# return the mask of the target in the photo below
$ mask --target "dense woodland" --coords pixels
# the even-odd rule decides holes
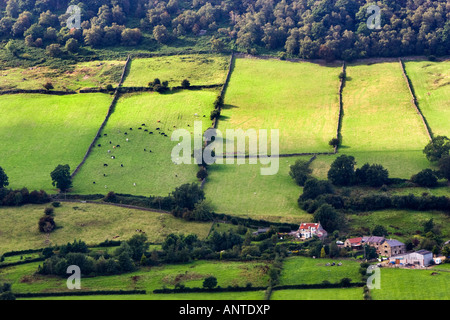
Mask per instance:
[[[62,0],[0,0],[0,35],[3,47],[15,55],[18,46],[23,43],[27,46],[45,49],[48,55],[56,57],[65,53],[76,53],[80,47],[100,48],[116,46],[133,46],[149,44],[170,45],[186,37],[193,39],[208,38],[209,50],[220,51],[236,50],[255,54],[280,53],[284,56],[311,59],[320,58],[328,60],[341,59],[349,60],[367,57],[384,57],[410,55],[447,55],[450,51],[450,0],[385,0],[379,1],[357,0],[256,0],[196,0],[192,1],[180,0],[91,0],[82,2]],[[67,29],[66,24],[68,16],[65,11],[71,3],[81,7],[81,29]],[[377,4],[381,9],[381,30],[369,30],[366,22],[373,13],[367,11],[367,6]]]

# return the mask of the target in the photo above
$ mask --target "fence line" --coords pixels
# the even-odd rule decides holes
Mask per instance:
[[[346,66],[345,62],[343,62],[342,71],[342,76],[340,80],[339,91],[339,106],[338,123],[336,137],[338,140],[338,144],[335,146],[334,151],[335,155],[338,151],[339,146],[341,139],[340,140],[341,133],[342,122],[343,112],[343,89],[345,85],[346,77]]]
[[[414,92],[410,79],[408,78],[404,64],[401,58],[398,59],[398,60],[401,67],[403,76],[405,80],[411,96],[411,101],[417,113],[420,117],[422,122],[424,125],[426,129],[429,140],[432,140],[433,134],[432,136],[432,131],[427,122],[426,119],[420,109],[418,105],[417,99]]]
[[[77,92],[75,91],[65,91],[38,89],[10,89],[12,90],[8,90],[0,91],[0,95],[13,94],[39,94],[58,95],[66,95],[77,94]]]
[[[223,105],[224,100],[224,96],[230,79],[233,67],[234,59],[234,50],[231,55],[230,60],[228,67],[228,71],[226,76],[225,81],[220,92],[218,96],[218,99],[223,102],[222,103]],[[218,106],[219,116],[215,117],[212,123],[212,128],[216,130],[218,123],[218,119],[222,110],[222,107],[220,103]],[[200,188],[203,189],[207,181],[207,178],[206,178],[202,180]],[[204,146],[206,147],[209,143],[205,141]],[[205,169],[206,171],[206,166]]]
[[[121,87],[126,74],[127,69],[131,60],[131,56],[128,56],[121,77],[120,81],[116,89],[115,90],[113,99],[110,105],[107,113],[105,118],[97,132],[85,155],[80,163],[71,175],[72,180],[73,179],[87,159],[92,150],[94,146],[96,141],[100,135],[101,132],[104,128],[109,118],[113,111],[117,101],[120,95],[120,87]]]

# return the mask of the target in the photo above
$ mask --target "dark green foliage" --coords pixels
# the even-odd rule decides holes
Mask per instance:
[[[319,196],[323,194],[328,194],[333,192],[332,186],[331,185],[328,181],[318,180],[315,178],[310,178],[308,179],[307,179],[304,185],[303,194],[300,196],[299,201],[304,201],[310,199],[314,200],[315,199]]]
[[[72,181],[70,173],[70,169],[69,165],[65,164],[67,165],[58,165],[52,173],[50,174],[52,179],[52,185],[57,187],[61,192],[65,192],[66,191],[70,188],[72,187]]]
[[[205,167],[200,167],[200,168],[196,175],[199,180],[201,180],[205,179],[208,175],[207,171]]]
[[[44,209],[45,216],[46,215],[53,215],[54,213],[54,208],[50,207],[48,207]]]
[[[341,223],[339,215],[332,206],[331,206],[327,204],[323,204],[314,214],[314,222],[320,222],[322,226],[326,231],[330,233],[334,231],[339,229],[341,227]],[[316,256],[320,256],[320,253]]]
[[[217,278],[216,278],[213,276],[209,276],[203,281],[203,285],[202,285],[204,288],[211,289],[217,286]]]
[[[307,179],[311,176],[312,170],[309,168],[310,162],[299,159],[295,162],[295,164],[290,167],[290,173],[289,171],[290,176],[294,179],[299,186],[304,186],[305,183]]]
[[[107,202],[111,202],[113,203],[117,202],[117,198],[115,193],[112,191],[108,192],[108,193],[103,200],[103,201]]]
[[[181,208],[185,208],[189,210],[194,210],[195,204],[205,199],[204,191],[200,188],[198,184],[193,183],[191,184],[184,184],[174,190],[170,195],[174,198],[175,206]]]
[[[372,231],[372,235],[377,236],[387,236],[388,234],[388,233],[385,227],[381,225],[376,225]]]
[[[54,87],[52,83],[50,82],[46,82],[43,86],[46,90],[50,90],[54,89]]]
[[[441,176],[449,181],[450,181],[450,156],[444,156],[439,160],[438,164],[439,168],[439,173]]]
[[[16,300],[16,298],[14,294],[12,293],[11,284],[7,283],[2,283],[0,286],[0,300],[4,300],[2,301],[9,300]]]
[[[72,243],[67,243],[67,245],[62,245],[59,250],[59,254],[63,256],[67,255],[69,253],[86,253],[89,251],[87,246],[86,243],[80,240],[74,240],[74,242]]]
[[[184,79],[181,83],[182,88],[186,89],[190,87],[190,83],[188,79]]]
[[[339,146],[340,141],[338,141],[340,140],[336,138],[332,138],[329,142],[329,145],[334,148],[335,147]]]
[[[48,233],[52,231],[53,231],[56,226],[56,225],[52,216],[46,215],[40,218],[38,223],[39,231],[43,233]]]
[[[438,184],[438,179],[435,173],[430,169],[425,169],[420,172],[416,174],[411,177],[411,181],[417,184],[422,187],[436,187]]]
[[[8,177],[2,167],[0,167],[0,188],[3,188],[8,186],[9,184]]]
[[[388,170],[382,166],[377,164],[370,165],[367,163],[360,168],[356,169],[355,174],[356,179],[357,183],[364,184],[373,187],[380,187],[385,184],[389,182],[389,177]]]
[[[424,149],[423,152],[426,156],[429,161],[434,162],[439,161],[443,156],[447,156],[449,155],[450,147],[450,140],[445,136],[435,136],[427,145]]]
[[[215,110],[211,111],[210,116],[210,120],[213,120],[219,117],[220,115],[220,110],[218,109],[213,109]]]
[[[356,164],[355,158],[353,156],[341,155],[333,162],[328,173],[328,178],[333,185],[342,186],[347,186],[353,184],[355,180],[355,170],[354,168]]]
[[[135,261],[139,261],[148,248],[149,245],[147,241],[148,240],[146,235],[144,234],[136,234],[138,235],[133,235],[127,242],[130,247],[131,251],[131,258]]]

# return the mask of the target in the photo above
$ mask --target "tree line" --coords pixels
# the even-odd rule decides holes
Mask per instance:
[[[233,49],[256,54],[260,52],[277,51],[287,56],[309,59],[319,58],[329,60],[339,59],[350,60],[358,58],[412,55],[444,55],[450,52],[450,4],[445,0],[428,1],[424,0],[384,0],[380,1],[356,0],[260,0],[256,1],[220,0],[118,0],[108,1],[104,0],[76,2],[65,0],[26,1],[22,0],[0,0],[0,37],[4,39],[23,39],[28,46],[45,47],[50,55],[58,56],[62,49],[75,53],[81,45],[98,48],[117,45],[134,46],[142,42],[144,33],[160,44],[169,44],[184,37],[209,36],[211,50],[220,51]],[[70,4],[77,4],[81,9],[81,29],[67,29],[66,21],[70,14],[58,15]],[[367,9],[372,3],[380,7],[381,29],[369,29],[367,22],[373,13]],[[18,49],[13,43],[7,48],[13,52]]]

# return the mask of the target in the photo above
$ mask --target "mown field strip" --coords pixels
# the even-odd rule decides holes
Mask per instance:
[[[341,152],[368,151],[393,151],[422,150],[428,141],[427,132],[415,110],[411,105],[411,101],[407,86],[402,76],[402,72],[398,63],[381,63],[370,65],[351,65],[347,67],[347,79],[344,91],[344,114],[342,130],[343,139]]]
[[[310,63],[298,63],[274,60],[248,59],[236,58],[234,68],[225,97],[225,104],[222,110],[218,128],[223,131],[227,129],[241,129],[245,131],[249,129],[267,129],[278,129],[280,140],[279,150],[281,154],[296,153],[332,152],[333,150],[328,144],[329,140],[336,136],[339,109],[338,92],[340,67],[323,67]]]
[[[9,177],[10,187],[17,188],[42,189],[49,192],[56,192],[52,185],[50,174],[58,164],[69,164],[72,170],[79,164],[105,116],[112,98],[109,94],[95,93],[58,96],[54,95],[28,94],[6,95],[0,96],[0,138],[2,142],[0,146],[0,165],[5,171]]]
[[[418,61],[405,61],[405,69],[412,84],[420,108],[435,136],[440,135],[450,136],[450,59],[442,62]]]

